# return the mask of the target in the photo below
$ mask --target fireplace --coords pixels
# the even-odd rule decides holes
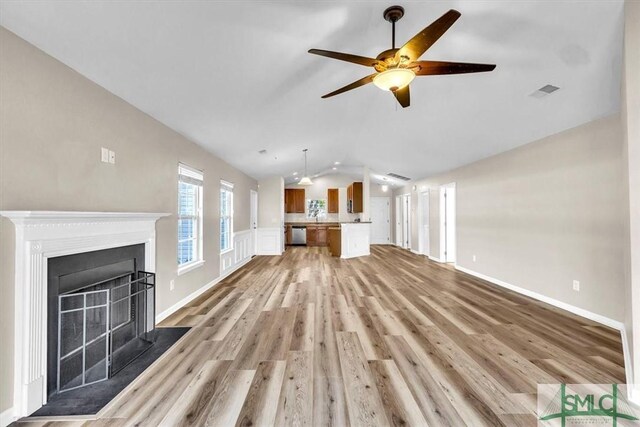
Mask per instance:
[[[112,376],[153,345],[153,323],[148,324],[148,320],[154,318],[153,307],[148,301],[153,301],[155,274],[144,271],[144,244],[134,245],[49,258],[48,262],[47,381],[47,393],[49,397],[53,394],[71,390],[105,380]]]
[[[49,269],[55,269],[56,259],[72,255],[138,246],[138,255],[124,259],[114,258],[103,263],[102,269],[96,264],[87,269],[87,277],[98,274],[86,282],[83,274],[77,269],[74,274],[58,274],[57,285],[58,303],[68,309],[79,302],[69,299],[60,304],[60,300],[91,287],[102,286],[100,275],[109,271],[123,273],[117,280],[135,282],[127,293],[141,295],[136,292],[153,285],[155,268],[156,240],[155,224],[158,219],[170,214],[157,213],[101,212],[0,211],[0,215],[7,217],[15,224],[15,273],[14,284],[15,306],[14,331],[14,418],[26,416],[40,408],[47,400],[51,388],[49,348],[51,342],[57,335],[57,328],[50,329],[50,309]],[[152,330],[155,324],[154,313],[155,302],[153,292],[144,291],[146,302],[129,301],[137,310],[140,304],[147,304],[147,310],[137,311],[133,322],[125,316],[130,325],[136,325],[142,333]],[[82,296],[83,307],[104,305],[106,294],[105,289],[94,289],[103,299]],[[94,338],[105,332],[107,328],[98,329]],[[122,316],[130,310],[122,310],[118,316]],[[132,259],[137,260],[131,265],[126,262]],[[70,376],[72,380],[78,381],[72,372]],[[112,283],[109,289],[116,289],[116,285]],[[95,319],[99,318],[99,314],[93,313]],[[102,317],[107,325],[105,312]],[[95,266],[99,270],[91,271]],[[57,372],[55,382],[57,388]]]

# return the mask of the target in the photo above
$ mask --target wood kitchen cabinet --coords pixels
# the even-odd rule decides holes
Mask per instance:
[[[305,189],[285,189],[285,213],[305,213]]]
[[[292,243],[292,235],[293,235],[292,231],[292,227],[291,225],[287,225],[285,228],[285,239],[286,245],[291,245]]]
[[[306,229],[306,242],[307,246],[316,246],[317,244],[317,226],[307,226]]]
[[[327,234],[328,226],[326,225],[307,225],[306,228],[307,243],[306,241],[307,246],[328,246],[328,238]]]
[[[336,188],[329,188],[327,191],[327,201],[328,199],[327,208],[327,213],[334,214],[339,213],[339,190]]]
[[[338,227],[331,227],[327,229],[328,237],[328,243],[330,254],[335,257],[341,257],[341,229]]]
[[[317,246],[327,246],[328,242],[327,237],[327,228],[326,226],[322,226],[317,228],[316,243]]]
[[[354,182],[347,187],[347,213],[363,213],[363,182]]]

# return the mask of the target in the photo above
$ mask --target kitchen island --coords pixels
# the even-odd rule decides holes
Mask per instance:
[[[344,259],[370,255],[370,222],[340,222],[340,257]]]

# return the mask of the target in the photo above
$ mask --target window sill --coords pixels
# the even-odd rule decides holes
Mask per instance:
[[[230,248],[220,252],[220,254],[221,256],[228,253],[233,251],[234,250],[233,246],[232,248]]]
[[[177,274],[179,276],[197,268],[201,267],[206,262],[203,260],[198,260],[200,261],[195,261],[178,267]]]

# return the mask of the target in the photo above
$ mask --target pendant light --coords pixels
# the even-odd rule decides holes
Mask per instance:
[[[308,149],[303,149],[305,161],[304,175],[300,180],[298,184],[298,185],[305,186],[309,186],[313,184],[307,173],[307,153]]]

